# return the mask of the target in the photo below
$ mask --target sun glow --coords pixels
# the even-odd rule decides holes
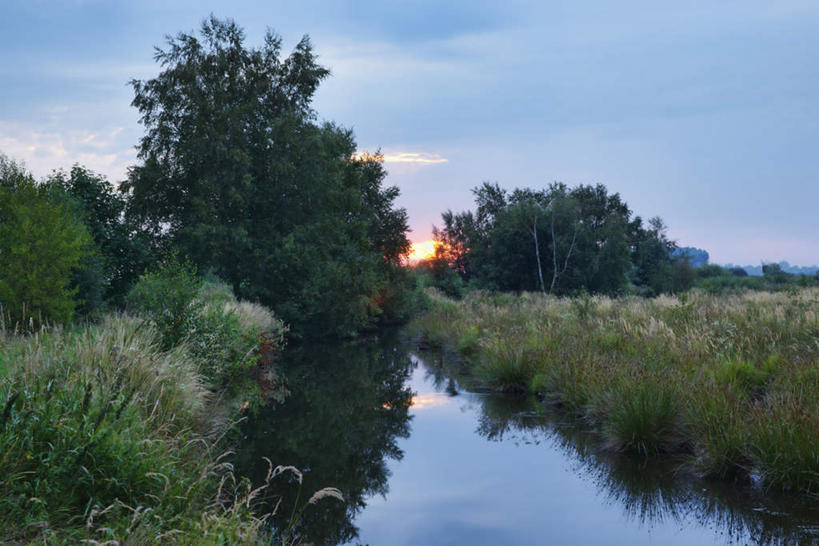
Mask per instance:
[[[430,259],[434,257],[436,248],[440,244],[433,240],[428,240],[426,241],[416,242],[412,243],[408,258],[410,262],[416,262]]]
[[[411,401],[411,407],[416,410],[427,409],[446,405],[450,401],[449,397],[440,393],[428,393],[426,394],[419,394],[413,397]]]

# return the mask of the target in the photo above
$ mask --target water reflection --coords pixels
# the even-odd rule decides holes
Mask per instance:
[[[593,482],[603,502],[620,508],[628,520],[648,529],[670,523],[680,528],[697,526],[713,529],[717,542],[746,544],[819,544],[819,506],[813,500],[780,493],[762,491],[749,485],[699,480],[683,474],[678,461],[661,459],[637,460],[601,449],[599,439],[528,396],[510,397],[494,395],[481,397],[479,423],[476,432],[491,441],[524,441],[528,443],[546,442],[563,453],[572,463],[573,472]],[[445,368],[440,368],[432,374],[444,373]]]
[[[255,484],[261,483],[268,468],[261,457],[268,457],[276,464],[292,464],[304,470],[304,480],[299,500],[297,484],[274,483],[272,491],[282,496],[267,498],[268,510],[282,500],[273,522],[279,528],[287,527],[292,507],[301,506],[314,491],[329,486],[340,488],[345,497],[345,503],[329,500],[306,507],[300,516],[295,531],[305,542],[321,544],[347,543],[356,537],[355,517],[366,505],[366,498],[388,494],[389,460],[400,460],[403,454],[396,441],[409,435],[409,408],[412,392],[405,386],[411,367],[408,350],[394,336],[377,341],[339,345],[290,348],[282,367],[290,393],[283,404],[272,404],[246,423],[244,428],[246,436],[236,457],[237,473],[250,477]],[[292,479],[288,474],[278,480]]]
[[[819,541],[819,512],[810,502],[795,502],[792,496],[767,494],[744,485],[696,481],[677,472],[674,460],[637,461],[600,450],[598,439],[530,397],[511,397],[482,392],[457,361],[449,361],[440,354],[423,353],[421,359],[410,355],[410,348],[394,335],[371,343],[292,349],[283,365],[292,394],[283,404],[272,404],[246,425],[247,438],[238,456],[239,471],[261,481],[267,468],[260,457],[267,456],[277,464],[294,464],[306,470],[301,503],[315,490],[329,485],[342,489],[346,503],[331,501],[305,509],[297,530],[305,542],[320,544],[350,543],[359,540],[376,544],[449,543],[500,543],[585,542],[614,544],[659,543],[708,543],[813,544]],[[276,489],[284,494],[281,507],[293,507],[297,488],[281,483]],[[279,512],[274,523],[283,527],[290,515],[289,508]]]

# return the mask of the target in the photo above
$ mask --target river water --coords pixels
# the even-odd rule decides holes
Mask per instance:
[[[238,472],[261,484],[268,469],[264,456],[277,464],[298,466],[304,473],[301,487],[289,472],[274,479],[265,500],[268,512],[279,503],[272,521],[279,529],[290,527],[305,543],[393,545],[416,544],[603,544],[608,545],[819,544],[819,502],[763,492],[746,484],[716,483],[679,476],[674,460],[636,460],[601,450],[597,438],[531,397],[494,394],[471,382],[455,361],[435,352],[420,352],[396,333],[365,342],[289,349],[281,365],[290,393],[283,403],[272,403],[246,422],[235,461]],[[312,505],[306,502],[313,492],[331,485],[344,493],[344,503],[330,497]]]

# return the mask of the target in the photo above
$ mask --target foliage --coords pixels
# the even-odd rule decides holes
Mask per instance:
[[[450,266],[451,260],[446,256],[450,253],[444,249],[444,245],[439,245],[436,249],[436,253],[433,258],[420,262],[415,269],[424,280],[424,286],[430,286],[436,288],[448,296],[457,299],[464,295],[466,283],[464,281],[462,276],[458,274],[457,269]]]
[[[195,266],[188,261],[180,259],[175,255],[170,255],[158,264],[155,270],[142,275],[128,295],[127,300],[129,309],[146,316],[155,326],[160,337],[160,344],[165,350],[181,343],[193,329],[193,325],[202,308],[202,301],[198,298],[202,285],[202,280],[198,277]]]
[[[218,420],[211,397],[198,376],[195,360],[183,345],[166,352],[159,348],[154,330],[127,316],[108,316],[101,324],[73,330],[42,331],[26,337],[0,339],[0,369],[7,366],[7,374],[0,378],[0,462],[3,466],[3,479],[0,483],[0,526],[3,540],[66,543],[113,540],[144,544],[154,540],[187,544],[253,543],[263,524],[249,512],[256,494],[235,481],[228,465],[221,462],[218,440],[227,422]]]
[[[710,257],[707,251],[699,248],[689,247],[677,247],[672,251],[671,256],[673,258],[687,258],[693,267],[698,269],[707,266]]]
[[[670,258],[670,252],[674,247],[674,243],[667,238],[666,233],[667,228],[659,217],[650,218],[648,229],[641,229],[635,246],[636,248],[634,256],[635,268],[634,272],[635,284],[645,288],[646,295],[653,296],[672,291],[673,287],[672,268],[672,262]]]
[[[677,453],[685,467],[705,476],[728,478],[759,476],[765,486],[813,494],[819,492],[819,445],[815,439],[819,423],[819,345],[819,289],[794,287],[776,292],[749,291],[717,296],[697,289],[681,297],[661,296],[653,299],[592,297],[558,298],[536,294],[504,296],[475,292],[456,302],[430,292],[431,309],[415,323],[426,343],[460,349],[473,373],[497,389],[531,389],[592,426],[612,448],[643,454]],[[727,275],[705,279],[710,282],[717,279],[748,280]]]
[[[671,259],[671,275],[672,291],[675,293],[681,293],[687,291],[694,286],[697,276],[697,270],[691,264],[687,258],[676,257]]]
[[[537,290],[552,294],[568,294],[583,290],[613,294],[623,292],[633,268],[633,280],[651,290],[671,290],[669,250],[674,246],[664,237],[664,227],[660,223],[643,230],[641,218],[631,218],[631,213],[618,194],[609,195],[604,185],[571,187],[556,182],[544,190],[518,189],[508,192],[495,184],[485,183],[473,191],[478,210],[455,214],[449,211],[442,214],[443,226],[433,231],[440,250],[435,261],[447,265],[469,285],[505,291]],[[445,276],[435,270],[438,286],[444,288]]]
[[[318,125],[310,105],[317,86],[330,73],[318,63],[306,36],[289,56],[281,58],[281,39],[268,31],[261,48],[246,48],[243,31],[233,22],[210,18],[203,23],[200,36],[180,34],[155,55],[163,70],[153,80],[133,81],[134,103],[147,130],[139,145],[140,164],[132,169],[123,189],[131,196],[126,214],[162,246],[175,248],[203,269],[211,269],[230,284],[237,296],[269,305],[292,326],[297,335],[346,335],[373,324],[388,299],[382,296],[408,247],[406,211],[393,208],[398,189],[381,187],[385,174],[379,155],[354,156],[356,146],[351,132],[330,123]]]
[[[87,227],[95,245],[95,250],[84,268],[75,274],[74,283],[83,302],[84,314],[94,313],[106,302],[121,306],[129,289],[151,261],[150,241],[127,222],[124,213],[127,204],[125,196],[119,192],[104,178],[79,165],[74,165],[69,172],[57,171],[46,180],[45,185],[57,196],[66,200]]]
[[[268,347],[275,351],[282,347],[287,329],[269,310],[259,305],[236,300],[229,286],[216,282],[204,282],[197,274],[195,267],[189,262],[172,255],[161,261],[156,270],[142,275],[128,296],[129,308],[149,321],[157,332],[161,347],[166,350],[184,343],[197,365],[197,371],[212,388],[228,387],[236,389],[249,382],[252,369],[264,358],[266,365],[275,354],[258,350],[260,346]]]
[[[714,264],[709,264],[701,266],[697,269],[696,273],[699,278],[710,278],[719,276],[725,274],[725,270],[718,265]],[[738,268],[746,275],[736,275],[739,276],[748,276],[741,268]]]
[[[284,345],[284,339],[287,329],[268,309],[256,304],[237,301],[229,287],[223,284],[204,284],[197,295],[201,304],[191,322],[190,329],[185,335],[186,344],[198,363],[198,371],[210,385],[217,387],[227,386],[235,389],[247,383],[252,377],[251,370],[259,364],[268,364]],[[259,347],[268,347],[267,353]]]
[[[764,277],[770,281],[778,283],[785,282],[792,277],[789,273],[785,272],[779,264],[775,263],[770,263],[766,264],[763,264],[762,268]]]
[[[794,290],[801,287],[819,286],[819,277],[810,277],[803,275],[797,276],[786,273],[770,265],[778,266],[778,264],[766,264],[769,274],[761,276],[749,276],[745,270],[740,268],[725,269],[715,265],[706,266],[697,270],[697,278],[695,286],[708,292],[716,294],[736,292],[751,290]]]
[[[0,156],[0,262],[0,320],[5,320],[11,326],[31,330],[45,323],[58,323],[70,321],[74,312],[76,288],[69,287],[73,275],[83,263],[90,249],[91,241],[86,229],[67,205],[49,194],[46,187],[40,186],[19,166]]]

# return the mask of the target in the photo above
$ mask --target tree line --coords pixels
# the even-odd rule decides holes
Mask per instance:
[[[102,308],[123,306],[126,294],[138,276],[170,255],[187,257],[200,272],[228,282],[238,297],[263,303],[285,320],[296,336],[347,335],[381,322],[400,319],[407,313],[412,283],[400,259],[409,251],[407,212],[393,205],[399,189],[383,185],[386,173],[377,155],[357,156],[353,131],[319,119],[311,105],[314,93],[330,72],[318,63],[308,37],[303,38],[289,55],[283,55],[281,38],[268,31],[261,47],[246,47],[244,31],[233,22],[209,17],[197,34],[180,33],[154,54],[161,70],[154,79],[132,81],[134,106],[146,131],[138,145],[138,161],[118,188],[80,165],[37,182],[22,166],[4,157],[0,162],[0,302],[6,323],[34,326],[43,322],[66,322],[76,314],[91,315]]]
[[[745,272],[706,265],[708,253],[698,249],[680,248],[668,237],[666,225],[658,216],[645,221],[639,216],[635,216],[618,193],[610,193],[603,184],[571,187],[556,182],[541,190],[522,188],[507,191],[496,184],[486,182],[473,189],[476,209],[455,213],[449,210],[442,214],[442,226],[432,229],[436,245],[435,257],[418,265],[434,285],[456,298],[471,289],[510,291],[535,291],[556,295],[570,295],[586,292],[613,295],[628,293],[646,296],[683,292],[697,285],[714,292],[729,289],[768,289],[790,284],[815,284],[819,278],[789,276],[772,264],[767,265],[763,279],[743,279]]]

